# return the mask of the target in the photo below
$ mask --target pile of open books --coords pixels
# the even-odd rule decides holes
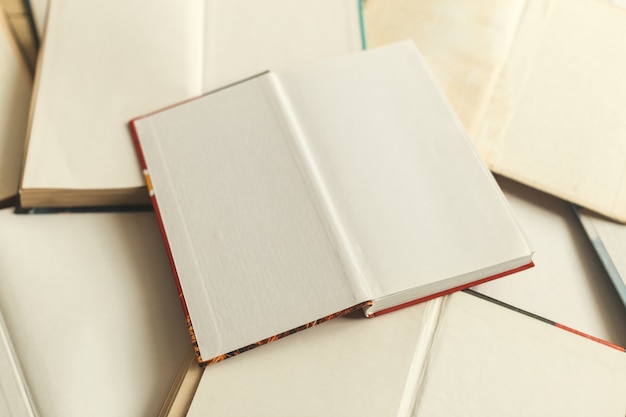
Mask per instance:
[[[626,283],[626,138],[626,87],[626,11],[607,0],[418,0],[227,0],[5,1],[0,25],[0,416],[198,416],[301,415],[424,416],[581,415],[624,415],[626,411]]]

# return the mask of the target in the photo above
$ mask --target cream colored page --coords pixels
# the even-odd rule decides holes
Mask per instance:
[[[536,267],[475,287],[476,291],[543,317],[622,346],[626,346],[626,322],[622,319],[626,313],[623,304],[615,292],[605,271],[598,259],[570,204],[554,197],[500,176],[498,181],[512,207],[518,221],[532,243],[535,250],[533,258]]]
[[[202,358],[207,360],[249,345],[369,300],[371,296],[356,285],[359,277],[352,275],[341,249],[328,227],[326,219],[293,144],[293,137],[278,107],[268,76],[261,76],[138,121],[135,124],[177,271],[192,320]]]
[[[287,66],[330,56],[343,54],[361,49],[361,35],[358,0],[274,0],[264,1],[238,0],[221,1],[217,0],[206,0],[204,41],[206,53],[204,59],[204,91],[209,91],[270,69],[274,70]]]
[[[514,267],[507,263],[517,261],[517,267],[529,262],[531,251],[503,196],[431,78],[413,45],[406,42],[335,60],[322,61],[312,65],[278,72],[303,137],[310,149],[311,164],[317,166],[329,191],[328,200],[334,204],[358,260],[370,269],[374,281],[369,283],[375,298],[426,285],[435,285],[432,293],[446,289],[446,279],[498,267],[500,273]],[[473,280],[496,274],[486,272]]]
[[[189,411],[188,417],[209,416],[219,417],[256,416],[350,416],[375,417],[396,416],[415,348],[420,341],[418,337],[427,304],[422,304],[372,319],[366,319],[360,314],[335,319],[313,328],[209,367],[205,371]]]
[[[198,0],[176,4],[168,0],[151,1],[149,5],[140,0],[85,1],[81,0],[59,0],[51,3],[45,41],[42,50],[38,86],[22,186],[26,188],[105,189],[140,187],[144,184],[127,123],[132,118],[197,95],[201,93],[202,19],[202,2]]]
[[[626,46],[622,41],[626,36],[626,12],[605,2],[594,0],[554,0],[527,10],[510,58],[501,74],[479,136],[480,147],[491,168],[497,172],[622,221],[626,221],[626,144],[623,138],[626,134],[626,123],[622,109],[626,101],[626,84],[622,81],[626,68]]]
[[[3,231],[0,243],[0,304],[26,379],[38,410],[45,416],[58,417],[109,416],[132,417],[157,415],[182,357],[189,348],[190,341],[179,300],[157,224],[153,213],[56,214],[35,216],[16,215],[7,209],[0,212],[0,227]]]
[[[34,417],[36,413],[30,401],[28,392],[19,363],[12,344],[11,338],[7,331],[1,311],[0,312],[0,415],[4,416],[19,417]]]
[[[364,7],[365,24],[368,47],[375,47],[409,38],[415,42],[434,75],[471,137],[477,132],[481,114],[487,102],[498,72],[505,60],[525,4],[527,0],[484,0],[474,1],[452,0],[366,0]]]
[[[427,364],[427,370],[411,416],[438,417],[458,415],[469,416],[499,417],[504,415],[527,416],[622,416],[626,411],[626,356],[623,352],[464,293],[457,293],[447,298]]]
[[[26,133],[28,114],[32,84],[32,80],[9,30],[6,20],[0,9],[0,144],[0,201],[16,195],[19,181],[20,167]]]

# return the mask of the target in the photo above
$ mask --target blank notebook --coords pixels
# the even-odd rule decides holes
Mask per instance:
[[[362,49],[358,0],[273,0],[261,2],[253,0],[191,0],[182,2],[171,0],[115,0],[101,1],[65,0],[50,3],[38,71],[31,126],[20,188],[21,205],[26,208],[35,207],[93,206],[150,204],[126,124],[132,117],[172,103],[194,97],[261,71]]]
[[[265,73],[177,106],[135,120],[131,123],[155,207],[160,217],[202,362],[214,362],[320,320],[365,305],[368,317],[531,266],[531,250],[497,184],[470,143],[412,43],[408,42],[284,70]]]

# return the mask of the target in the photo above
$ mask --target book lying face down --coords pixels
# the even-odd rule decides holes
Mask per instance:
[[[130,124],[179,285],[200,362],[211,363],[363,306],[367,316],[377,315],[532,266],[532,251],[494,179],[477,154],[412,43],[407,42],[280,71],[264,73],[168,109],[133,120]]]

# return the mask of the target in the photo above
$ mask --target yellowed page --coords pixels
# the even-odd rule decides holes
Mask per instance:
[[[469,134],[473,136],[478,129],[482,111],[488,101],[497,74],[505,60],[525,4],[526,0],[367,0],[363,6],[368,47],[373,47],[409,38],[415,42]]]
[[[479,148],[492,170],[624,222],[626,218],[626,119],[622,110],[626,104],[626,85],[623,81],[626,68],[626,11],[607,2],[596,0],[548,0],[540,2],[529,2],[508,60],[499,77],[477,138]]]

